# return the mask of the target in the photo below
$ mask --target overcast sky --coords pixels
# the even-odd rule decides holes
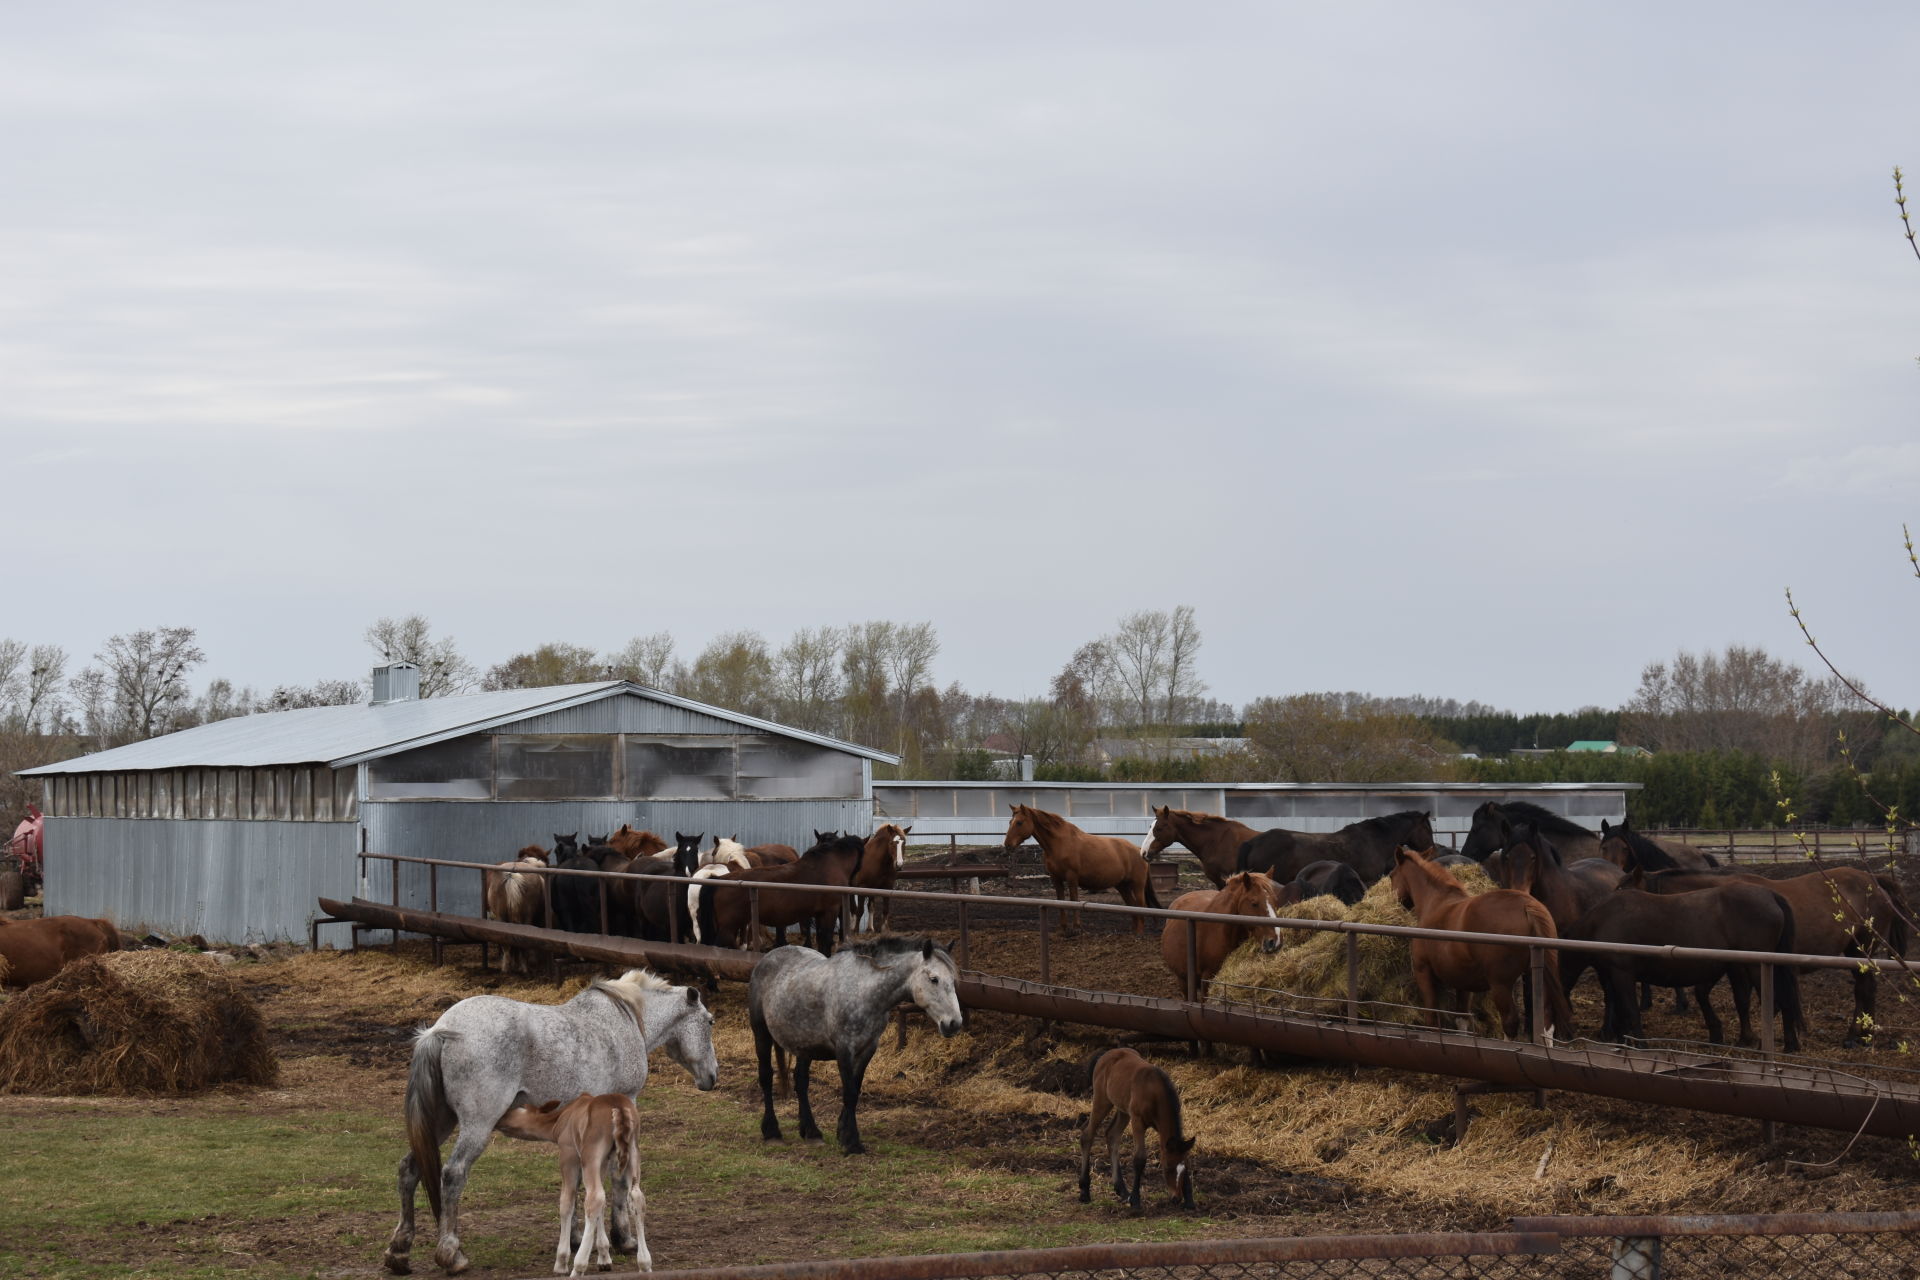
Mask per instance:
[[[115,631],[196,625],[215,673],[258,686],[364,673],[369,620],[421,611],[483,666],[549,639],[609,648],[664,627],[690,652],[715,633],[884,618],[937,624],[940,679],[1009,695],[1039,691],[1075,647],[1133,609],[1193,604],[1206,637],[1200,671],[1220,698],[1335,688],[1451,696],[1525,710],[1620,704],[1649,659],[1741,641],[1805,660],[1781,594],[1791,584],[1835,658],[1897,702],[1920,703],[1912,639],[1920,607],[1899,526],[1920,519],[1920,264],[1900,237],[1889,170],[1920,163],[1914,91],[1920,12],[1913,5],[947,4],[476,5],[36,5],[0,9],[0,423],[11,586],[0,632],[89,655]]]

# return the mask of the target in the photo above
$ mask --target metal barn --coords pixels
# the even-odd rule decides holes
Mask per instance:
[[[343,899],[361,890],[356,853],[374,851],[491,864],[532,843],[550,847],[554,833],[605,833],[626,822],[664,834],[701,832],[805,847],[815,829],[867,832],[872,824],[872,762],[898,763],[895,756],[616,681],[418,700],[418,671],[403,663],[377,669],[371,704],[301,709],[232,719],[22,773],[42,779],[46,823],[46,912],[110,917],[122,927],[235,941],[303,939],[322,895]],[[440,909],[478,914],[478,876],[441,875]],[[426,906],[425,869],[410,866],[401,872],[400,902]],[[382,864],[367,887],[384,901],[391,890]]]

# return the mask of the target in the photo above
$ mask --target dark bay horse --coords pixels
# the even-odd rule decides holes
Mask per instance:
[[[1257,830],[1237,821],[1219,815],[1161,807],[1154,810],[1155,822],[1141,845],[1142,855],[1149,858],[1175,843],[1182,844],[1196,855],[1206,876],[1216,888],[1223,888],[1227,878],[1235,873],[1241,845],[1260,834]]]
[[[694,936],[692,918],[688,912],[683,885],[650,881],[636,881],[630,891],[634,896],[636,925],[643,940],[670,941],[676,933],[681,942],[691,942]],[[637,859],[626,868],[633,874],[692,876],[698,866],[701,835],[686,836],[675,833],[679,843],[671,852],[645,859]]]
[[[1141,1208],[1141,1186],[1148,1157],[1146,1133],[1150,1127],[1160,1134],[1162,1168],[1169,1192],[1187,1209],[1195,1208],[1191,1162],[1194,1139],[1184,1133],[1181,1103],[1170,1077],[1131,1048],[1114,1047],[1095,1057],[1090,1070],[1092,1105],[1081,1142],[1080,1200],[1090,1202],[1092,1147],[1103,1129],[1107,1138],[1116,1194],[1138,1212]],[[1133,1179],[1129,1189],[1119,1158],[1120,1121],[1130,1120],[1133,1154]]]
[[[1563,859],[1568,863],[1599,855],[1599,837],[1591,830],[1557,813],[1529,801],[1486,802],[1474,809],[1470,831],[1457,852],[1482,863],[1491,855],[1506,847],[1513,827],[1524,822],[1551,840]]]
[[[1458,932],[1500,934],[1552,939],[1559,937],[1545,906],[1525,893],[1498,889],[1472,896],[1449,871],[1422,855],[1403,848],[1396,852],[1392,883],[1402,906],[1414,912],[1420,927]],[[1514,985],[1531,968],[1527,948],[1508,945],[1414,938],[1410,946],[1413,977],[1434,1028],[1443,1025],[1440,997],[1443,987],[1459,993],[1463,1013],[1468,1008],[1470,992],[1489,991],[1508,1039],[1518,1035],[1523,1019],[1514,997]],[[1558,975],[1557,956],[1551,949],[1546,953],[1547,992],[1553,1028],[1564,1038],[1572,1038],[1572,1016]]]
[[[1279,899],[1279,888],[1267,877],[1259,873],[1237,873],[1219,890],[1198,890],[1181,895],[1170,904],[1171,909],[1198,912],[1214,912],[1237,920],[1216,924],[1173,919],[1165,922],[1160,941],[1162,957],[1182,994],[1187,989],[1188,971],[1187,934],[1190,927],[1195,930],[1196,983],[1203,983],[1215,976],[1227,958],[1247,939],[1261,933],[1263,951],[1275,952],[1279,945],[1278,931],[1260,928],[1260,921],[1277,919],[1275,907]]]
[[[809,886],[849,886],[867,844],[860,837],[824,832],[818,842],[791,864],[735,871],[688,890],[696,900],[697,940],[709,945],[738,947],[751,924],[756,909],[743,882],[753,882],[770,887],[758,890],[757,917],[761,926],[776,930],[783,940],[785,928],[798,924],[822,953],[832,952],[835,927],[845,899],[841,895],[806,891]]]
[[[1015,803],[1002,847],[1012,850],[1031,837],[1041,846],[1044,867],[1053,885],[1057,900],[1079,902],[1082,888],[1095,892],[1115,888],[1126,905],[1160,908],[1143,854],[1129,839],[1090,834],[1055,813]],[[1139,935],[1145,931],[1144,918],[1134,918],[1134,932]],[[1072,930],[1063,916],[1062,933]]]
[[[1326,859],[1349,864],[1368,886],[1395,869],[1395,850],[1403,845],[1424,850],[1434,845],[1429,813],[1411,810],[1358,821],[1331,833],[1311,833],[1278,828],[1261,833],[1242,845],[1237,858],[1237,869],[1263,872],[1279,883],[1291,882],[1307,865]]]
[[[1292,892],[1289,901],[1300,901],[1319,896],[1333,896],[1346,905],[1356,905],[1365,895],[1367,887],[1355,870],[1345,863],[1331,860],[1325,860],[1305,866],[1288,886]]]
[[[1792,953],[1797,951],[1794,914],[1784,899],[1761,885],[1728,882],[1683,893],[1655,894],[1637,886],[1637,872],[1565,933],[1570,938],[1660,946]],[[1726,961],[1570,952],[1563,957],[1563,983],[1570,991],[1589,965],[1601,980],[1606,1011],[1601,1038],[1619,1040],[1642,1036],[1634,983],[1693,988],[1711,1043],[1723,1043],[1723,1027],[1711,1004],[1710,991],[1724,975],[1730,983],[1740,1024],[1740,1043],[1752,1043],[1748,1001],[1758,977],[1757,965]],[[1796,971],[1788,966],[1775,966],[1775,992],[1788,1052],[1797,1051],[1803,1026]]]
[[[1530,894],[1544,905],[1562,933],[1617,888],[1625,876],[1618,868],[1601,858],[1584,858],[1568,866],[1554,844],[1527,822],[1511,827],[1501,848],[1486,859],[1484,865],[1489,877],[1500,887]]]
[[[1598,855],[1629,871],[1638,866],[1649,872],[1667,869],[1707,870],[1721,865],[1713,856],[1678,839],[1649,837],[1634,830],[1625,821],[1616,827],[1603,819]]]
[[[793,1057],[793,1087],[799,1103],[799,1133],[802,1140],[822,1137],[809,1104],[810,1069],[813,1061],[835,1059],[840,1071],[842,1104],[836,1135],[844,1155],[863,1153],[856,1112],[866,1069],[889,1018],[902,999],[911,999],[947,1037],[962,1029],[963,1016],[956,989],[957,967],[946,949],[926,938],[886,937],[849,943],[830,958],[798,945],[771,950],[754,969],[749,982],[748,1007],[763,1102],[762,1139],[779,1140],[782,1134],[773,1106],[775,1064],[784,1076],[788,1055]]]
[[[1762,886],[1782,898],[1793,912],[1796,947],[1802,954],[1870,957],[1884,951],[1903,958],[1909,937],[1905,902],[1892,878],[1874,875],[1860,868],[1843,866],[1822,869],[1791,878],[1775,879],[1727,870],[1702,872],[1676,869],[1644,874],[1644,887],[1654,893],[1681,893],[1736,882]],[[1855,1048],[1869,1042],[1876,1004],[1878,971],[1870,967],[1853,973],[1855,1009],[1843,1044]]]

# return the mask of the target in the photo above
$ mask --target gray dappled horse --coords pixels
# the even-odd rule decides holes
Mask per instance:
[[[955,987],[957,967],[946,949],[925,938],[883,937],[844,945],[830,958],[809,947],[785,946],[766,954],[753,971],[749,986],[749,1010],[764,1106],[762,1135],[774,1141],[782,1137],[773,1106],[773,1061],[777,1057],[784,1077],[787,1053],[794,1056],[793,1083],[799,1106],[799,1132],[802,1139],[821,1138],[809,1101],[810,1068],[813,1060],[837,1060],[843,1095],[836,1136],[845,1155],[864,1152],[857,1125],[856,1109],[864,1075],[891,1012],[903,998],[910,998],[933,1020],[944,1037],[961,1030],[962,1014]]]
[[[692,987],[677,987],[639,968],[612,980],[597,980],[563,1005],[539,1005],[486,995],[460,1000],[417,1037],[407,1082],[405,1112],[410,1152],[399,1165],[400,1220],[382,1260],[391,1273],[407,1274],[414,1229],[414,1192],[423,1178],[440,1228],[434,1261],[451,1274],[469,1266],[458,1240],[459,1202],[470,1168],[487,1147],[497,1123],[522,1093],[535,1102],[611,1093],[636,1096],[647,1082],[649,1049],[658,1048],[690,1072],[701,1091],[712,1089],[718,1074],[711,1036],[712,1016]],[[615,1248],[632,1249],[625,1185],[616,1182],[613,1230]],[[458,1138],[442,1172],[439,1146],[457,1126]]]

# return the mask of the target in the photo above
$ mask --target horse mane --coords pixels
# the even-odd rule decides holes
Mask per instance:
[[[834,954],[851,953],[883,966],[886,961],[897,959],[904,955],[920,953],[930,939],[924,935],[884,934],[853,942],[842,942]],[[935,942],[935,954],[947,954],[945,948]]]
[[[1642,869],[1648,872],[1683,869],[1675,859],[1651,840],[1623,823],[1616,827],[1610,827],[1608,833],[1610,837],[1618,837],[1625,842],[1635,861]]]
[[[1414,821],[1428,816],[1425,811],[1412,809],[1360,820],[1350,825],[1354,827],[1367,827],[1371,829],[1384,832],[1392,825],[1411,825]]]
[[[1157,1065],[1152,1065],[1153,1071],[1166,1088],[1169,1099],[1173,1132],[1167,1139],[1175,1143],[1185,1142],[1183,1107],[1178,1090],[1168,1073]]]
[[[598,990],[612,998],[633,1018],[637,1026],[641,1023],[640,1006],[645,995],[672,990],[672,983],[646,969],[629,969],[617,979],[594,979],[581,995]]]
[[[1591,830],[1561,815],[1530,801],[1513,801],[1496,804],[1496,811],[1508,818],[1510,822],[1523,821],[1530,823],[1536,831],[1551,835],[1586,837],[1594,834]]]
[[[549,851],[536,844],[531,844],[520,849],[516,855],[516,860],[535,860],[545,864],[547,860]]]
[[[1541,859],[1556,867],[1564,868],[1565,863],[1558,850],[1538,827],[1534,825],[1529,832],[1524,842],[1530,845]],[[1515,837],[1508,847],[1511,848],[1523,842],[1516,829]]]

